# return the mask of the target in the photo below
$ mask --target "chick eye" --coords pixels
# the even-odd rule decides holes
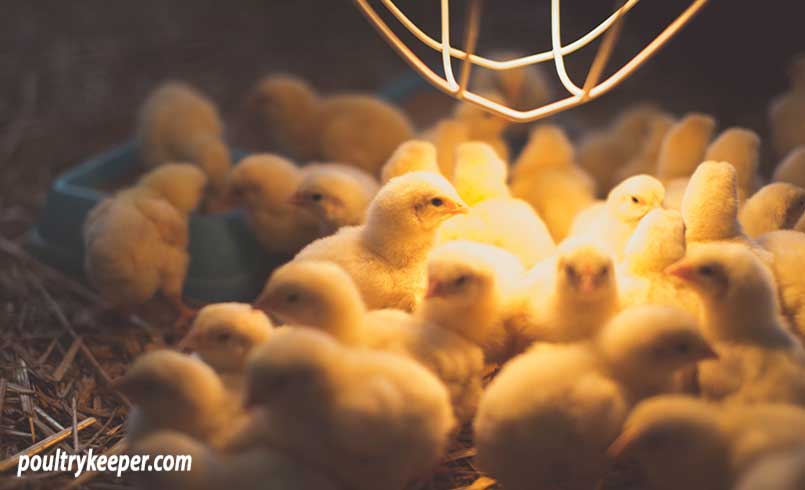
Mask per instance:
[[[462,275],[457,278],[453,283],[457,286],[461,286],[465,284],[469,281],[469,277],[465,275]]]
[[[609,267],[608,265],[604,265],[599,271],[599,276],[604,276],[608,274],[609,272]]]
[[[230,333],[226,332],[220,332],[215,335],[215,342],[218,343],[225,343],[229,341],[232,337]]]
[[[575,268],[571,266],[567,266],[565,270],[566,270],[567,275],[571,277],[576,277],[577,275]]]
[[[298,302],[301,296],[297,293],[291,293],[287,295],[286,300],[287,302],[292,304]]]
[[[684,343],[680,344],[678,344],[674,346],[674,351],[680,354],[687,354],[689,353],[691,349],[689,345]]]
[[[443,199],[436,197],[438,198],[432,198],[430,201],[430,202],[433,206],[438,207],[442,206],[444,203]]]
[[[638,204],[640,203],[640,199],[639,198],[635,196],[631,196],[631,201],[636,204]]]
[[[705,265],[698,268],[698,273],[701,275],[706,276],[710,276],[714,275],[716,271],[714,267],[707,265]]]
[[[311,199],[315,202],[319,202],[323,199],[323,195],[320,193],[314,193],[311,195]]]

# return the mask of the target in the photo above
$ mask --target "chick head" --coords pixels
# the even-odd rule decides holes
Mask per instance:
[[[442,222],[454,215],[467,213],[469,208],[449,181],[439,174],[432,172],[420,171],[406,174],[391,180],[381,188],[371,203],[367,212],[367,226],[388,229],[435,231]]]
[[[607,199],[607,206],[611,213],[621,221],[628,223],[637,223],[653,209],[661,207],[665,196],[665,189],[662,183],[654,177],[647,175],[636,175],[626,179],[611,190]]]
[[[583,241],[568,240],[560,246],[559,255],[557,259],[557,288],[579,301],[597,301],[611,294],[616,286],[615,283],[614,266],[612,257],[600,247]]]
[[[458,119],[467,122],[470,128],[470,136],[474,138],[480,138],[500,135],[511,123],[505,119],[469,102],[461,101],[456,106],[454,110],[454,116]],[[506,105],[506,100],[499,92],[492,90],[479,91],[479,95],[499,104]]]
[[[774,279],[769,270],[746,245],[726,242],[714,242],[699,245],[689,251],[685,258],[668,267],[665,272],[679,279],[699,295],[707,304],[738,305],[743,304],[748,305],[766,302],[774,303]]]
[[[741,231],[737,219],[739,205],[737,189],[736,171],[733,165],[727,162],[705,161],[698,166],[691,177],[682,199],[681,210],[686,226],[686,238],[690,241],[701,241],[731,238]]]
[[[660,272],[673,263],[684,257],[686,251],[685,228],[681,214],[677,211],[658,208],[651,211],[639,222],[626,246],[624,255],[630,271],[634,273],[647,272]]]
[[[460,144],[456,150],[454,173],[452,180],[461,196],[468,204],[473,205],[483,200],[494,197],[500,197],[500,189],[507,191],[506,185],[508,174],[508,166],[498,155],[494,149],[486,143],[473,141]]]
[[[691,479],[695,485],[687,488],[727,488],[728,485],[713,483],[722,481],[729,472],[728,467],[727,440],[720,428],[716,408],[706,402],[690,397],[674,395],[663,395],[643,401],[631,412],[619,437],[612,443],[607,452],[609,457],[615,461],[636,461],[651,484],[651,488],[683,488],[687,486],[673,486]],[[704,481],[710,485],[701,485]]]
[[[679,369],[717,356],[703,336],[697,320],[685,311],[678,308],[655,305],[642,305],[625,309],[613,318],[603,330],[599,342],[605,357],[616,370],[626,371],[632,376],[651,378],[668,376]]]
[[[243,303],[219,303],[208,305],[201,309],[195,319],[190,332],[185,339],[185,345],[198,354],[201,359],[218,371],[240,371],[244,366],[246,358],[254,347],[266,341],[272,333],[273,327],[269,319],[263,312]]]
[[[171,350],[157,350],[145,354],[136,359],[124,376],[113,381],[113,388],[127,396],[147,413],[178,412],[195,409],[219,398],[225,392],[222,383],[211,367],[200,361],[189,356]]]
[[[227,176],[232,166],[232,162],[229,149],[223,140],[218,137],[206,137],[197,142],[196,151],[196,164],[203,169],[209,178],[211,187],[217,192],[223,193],[225,191]]]
[[[411,140],[401,143],[392,154],[384,165],[381,172],[381,182],[384,184],[393,178],[412,172],[421,171],[440,172],[437,157],[437,150],[432,142],[421,140]]]
[[[784,182],[774,182],[763,187],[745,203],[744,209],[749,210],[750,206],[758,205],[761,207],[760,212],[769,213],[774,217],[775,222],[779,224],[781,229],[790,229],[794,227],[805,211],[805,189],[798,186]]]
[[[203,171],[193,164],[185,163],[173,163],[160,166],[144,175],[138,182],[137,187],[145,188],[158,194],[172,204],[176,209],[184,214],[188,214],[197,207],[201,200],[207,183],[207,178]]]
[[[319,331],[303,328],[281,329],[266,342],[252,352],[247,363],[245,395],[245,407],[269,406],[276,407],[281,404],[292,409],[313,401],[305,396],[314,393],[325,396],[333,386],[339,364],[343,363],[343,353],[336,341],[331,336]]]
[[[274,154],[257,154],[245,158],[233,168],[228,177],[227,190],[231,198],[239,205],[252,209],[259,209],[268,204],[278,207],[287,204],[282,201],[282,197],[276,196],[271,192],[272,186],[276,188],[278,181],[294,187],[300,179],[299,170],[290,160]],[[283,199],[288,200],[287,196]]]
[[[534,150],[533,158],[539,162],[536,166],[562,166],[571,164],[575,162],[575,148],[563,128],[554,124],[539,124],[532,129],[529,136],[528,147]]]
[[[360,223],[371,198],[361,187],[361,183],[349,174],[339,169],[323,167],[312,169],[308,172],[299,184],[291,200],[293,204],[311,213],[325,226],[336,229],[345,225],[356,225]]]
[[[360,293],[352,279],[342,268],[331,262],[308,260],[301,260],[291,262],[275,270],[255,303],[256,307],[263,309],[281,321],[287,324],[321,329],[340,339],[349,333],[347,327],[354,326],[343,322],[358,322],[366,310]]]

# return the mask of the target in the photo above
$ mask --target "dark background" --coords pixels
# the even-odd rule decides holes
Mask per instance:
[[[3,0],[0,18],[0,207],[13,212],[3,214],[5,234],[18,235],[33,218],[53,175],[91,155],[129,137],[136,108],[148,91],[165,78],[183,78],[210,94],[228,115],[236,114],[243,92],[262,74],[276,70],[291,71],[309,78],[321,91],[358,90],[374,91],[408,71],[406,66],[377,35],[349,0],[136,1],[102,0],[61,1]],[[715,114],[722,126],[740,124],[765,132],[765,112],[769,99],[786,88],[785,65],[792,54],[805,49],[805,6],[799,1],[712,0],[701,15],[631,79],[600,100],[565,115],[596,120],[607,118],[629,102],[650,99],[677,113],[695,109]],[[549,48],[548,0],[487,0],[479,46],[486,49],[515,48],[532,52]],[[690,2],[686,0],[644,0],[630,13],[616,59],[634,53]],[[567,42],[597,24],[612,7],[611,1],[567,0],[563,3],[563,37]],[[438,31],[438,1],[398,0],[398,4],[434,37]],[[570,57],[570,69],[579,84],[593,50],[587,49]],[[460,23],[465,2],[451,1],[456,43],[461,41]]]

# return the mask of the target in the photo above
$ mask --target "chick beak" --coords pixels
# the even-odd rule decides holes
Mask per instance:
[[[445,206],[445,212],[450,215],[454,215],[467,214],[469,211],[469,206],[462,202],[454,201],[448,201]]]
[[[609,459],[613,461],[616,461],[624,457],[631,446],[637,435],[635,432],[628,429],[625,429],[612,444],[608,448],[606,452]]]
[[[429,281],[428,286],[425,297],[427,299],[441,296],[443,293],[443,287],[441,282],[437,281]]]
[[[580,292],[585,294],[589,294],[595,291],[596,287],[596,275],[594,271],[588,270],[590,271],[582,271],[579,276],[579,288]]]
[[[664,270],[665,274],[675,277],[683,281],[688,282],[693,282],[695,277],[695,268],[683,261],[671,265]]]
[[[191,350],[195,350],[197,345],[198,337],[198,333],[196,328],[191,328],[189,332],[180,340],[176,346],[176,350],[181,352],[187,349]]]

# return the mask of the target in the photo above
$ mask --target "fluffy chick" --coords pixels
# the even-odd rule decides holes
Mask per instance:
[[[805,93],[801,91],[792,91],[774,99],[769,106],[768,115],[769,124],[772,140],[772,146],[776,156],[782,158],[797,147],[805,144],[805,129],[803,129],[802,121],[805,116]]]
[[[467,101],[461,101],[454,107],[453,118],[466,126],[467,130],[468,141],[477,141],[489,144],[503,161],[509,161],[509,147],[503,136],[504,131],[511,125],[509,121]],[[504,96],[495,91],[478,91],[480,95],[494,102],[505,104]]]
[[[310,165],[303,170],[303,177],[291,199],[293,203],[314,215],[320,221],[320,234],[325,236],[333,233],[343,226],[352,226],[361,224],[365,221],[366,209],[380,187],[377,182],[371,175],[354,167],[332,163]]]
[[[256,154],[243,159],[231,172],[228,179],[228,191],[238,203],[243,205],[252,228],[261,244],[266,251],[273,254],[288,255],[295,253],[320,235],[320,227],[317,219],[307,211],[294,205],[291,200],[305,173],[290,161],[275,154]]]
[[[193,313],[182,302],[182,288],[186,277],[189,258],[187,248],[189,242],[188,215],[199,204],[206,181],[205,175],[195,166],[188,164],[167,164],[159,167],[146,174],[134,188],[122,191],[102,201],[91,210],[84,223],[82,232],[85,250],[84,266],[87,276],[103,298],[115,307],[126,309],[144,303],[160,291],[180,313],[180,320]]]
[[[530,205],[521,199],[509,198],[495,198],[485,200],[472,207],[466,215],[452,217],[443,224],[439,231],[439,239],[440,243],[458,240],[467,240],[495,246],[503,249],[517,256],[526,268],[531,268],[539,262],[556,253],[556,245],[546,225]]]
[[[525,323],[534,338],[550,342],[573,342],[587,340],[597,335],[600,329],[620,308],[618,288],[612,257],[606,250],[595,244],[585,240],[569,240],[560,245],[558,256],[531,270],[527,279],[530,297]]]
[[[740,200],[742,201],[753,194],[761,185],[758,173],[761,140],[757,133],[749,129],[738,127],[726,128],[708,147],[704,157],[704,161],[725,161],[731,163],[736,168],[736,182]]]
[[[172,490],[222,490],[226,488],[235,488],[247,490],[259,490],[267,486],[292,490],[335,490],[338,486],[313,468],[279,451],[265,448],[257,448],[234,454],[219,453],[186,435],[175,431],[166,430],[154,433],[139,440],[127,451],[132,455],[149,456],[151,460],[161,455],[181,456],[188,455],[192,458],[189,471],[149,472],[142,474],[141,489]]]
[[[548,227],[555,241],[559,242],[567,236],[574,218],[582,210],[593,204],[595,200],[595,183],[590,176],[575,163],[575,153],[572,144],[562,129],[553,125],[540,125],[533,130],[527,144],[516,161],[512,172],[511,189],[513,196],[522,199],[531,204]]]
[[[413,137],[413,128],[407,116],[397,108],[373,96],[361,94],[343,94],[321,98],[307,82],[296,77],[281,74],[266,77],[257,84],[250,97],[250,109],[259,113],[260,118],[277,145],[286,152],[301,160],[312,159],[341,162],[359,167],[374,175],[378,175],[381,167],[400,144]]]
[[[468,208],[448,181],[438,174],[427,172],[413,172],[393,179],[382,187],[369,206],[366,223],[360,226],[343,228],[334,235],[317,240],[301,250],[294,260],[322,260],[336,262],[352,277],[369,309],[395,308],[412,311],[425,292],[427,255],[434,244],[439,226],[450,216],[467,212]]]
[[[744,232],[751,238],[755,238],[765,233],[783,229],[792,229],[796,224],[805,211],[805,190],[797,186],[783,182],[776,182],[764,186],[745,202],[739,213],[739,221]]]
[[[720,355],[720,360],[703,363],[700,367],[699,380],[702,391],[707,397],[719,399],[728,397],[743,402],[774,402],[805,403],[805,375],[801,345],[787,330],[780,314],[773,276],[766,266],[747,248],[739,244],[719,242],[702,245],[688,252],[687,257],[670,267],[667,272],[678,278],[699,295],[702,306],[703,330]]]
[[[642,471],[643,477],[639,487],[649,490],[667,490],[683,488],[696,488],[718,490],[730,490],[741,472],[750,464],[769,454],[801,445],[805,434],[805,412],[792,407],[777,405],[719,407],[690,397],[668,395],[645,400],[634,409],[625,423],[623,432],[607,451],[615,462],[636,462]]]
[[[705,114],[697,113],[689,113],[668,130],[661,146],[657,162],[657,177],[664,182],[675,178],[690,176],[703,160],[706,149],[715,129],[716,123],[715,119]]]
[[[486,143],[478,142],[467,142],[459,145],[456,150],[456,163],[451,181],[462,198],[468,205],[472,206],[488,199],[503,197],[511,197],[507,183],[508,169],[507,163],[500,159],[493,148]]]
[[[642,144],[635,154],[615,172],[615,181],[617,182],[634,175],[645,174],[655,175],[657,170],[657,163],[662,143],[666,135],[675,122],[674,118],[667,114],[658,114],[651,121],[642,140]]]
[[[311,261],[291,262],[275,271],[256,303],[287,324],[315,328],[325,331],[344,344],[392,352],[407,356],[421,363],[443,381],[449,390],[454,411],[459,420],[466,421],[474,415],[482,389],[481,380],[484,363],[481,349],[458,334],[427,321],[418,320],[399,310],[379,310],[368,312],[351,277],[334,263]]]
[[[326,334],[308,328],[282,329],[253,353],[248,370],[247,403],[258,410],[264,423],[250,429],[250,436],[270,447],[280,447],[292,454],[297,454],[336,477],[345,487],[360,490],[386,489],[401,490],[409,480],[427,472],[443,454],[455,423],[446,389],[428,370],[413,361],[397,355],[342,346]]]
[[[655,209],[641,220],[625,249],[624,260],[618,265],[617,276],[621,305],[628,306],[647,304],[655,304],[679,307],[698,317],[700,308],[698,297],[691,291],[666,275],[664,271],[669,266],[684,257],[686,251],[684,223],[679,212],[670,210]]]
[[[210,366],[199,360],[174,351],[159,350],[147,353],[136,359],[124,376],[113,381],[113,387],[131,399],[134,405],[127,422],[127,437],[129,441],[136,441],[152,433],[163,430],[174,430],[188,435],[205,443],[215,446],[223,443],[232,426],[232,418],[240,412],[237,400],[232,400],[221,380]]]
[[[613,180],[619,170],[636,155],[641,148],[641,143],[647,135],[654,119],[661,116],[661,112],[654,106],[650,104],[637,104],[622,112],[606,128],[586,134],[579,144],[578,151],[578,159],[580,166],[586,170],[596,181],[598,190],[602,192],[608,192],[617,181]]]
[[[776,280],[780,303],[783,312],[801,336],[805,336],[805,283],[800,268],[805,258],[805,234],[794,231],[785,230],[773,232],[760,236],[758,240],[761,246],[775,257],[770,266]]]
[[[231,302],[207,305],[199,311],[188,334],[183,341],[184,345],[198,355],[202,360],[213,368],[220,377],[229,391],[239,395],[241,389],[246,360],[252,349],[266,341],[272,333],[273,327],[271,322],[264,313],[248,304]]]
[[[805,188],[805,145],[801,145],[791,150],[777,166],[774,171],[772,179],[775,182],[787,182]]]
[[[432,142],[421,140],[410,140],[399,145],[382,167],[381,172],[381,183],[385,184],[391,179],[411,172],[422,171],[426,171],[438,173],[441,171],[437,159],[437,150]]]
[[[172,162],[191,162],[199,166],[207,175],[214,192],[223,193],[227,174],[232,166],[228,148],[223,139],[223,128],[217,108],[212,102],[189,85],[179,82],[168,82],[163,84],[148,96],[139,113],[137,136],[141,156],[147,167],[153,167]]]
[[[599,203],[578,213],[573,222],[570,232],[570,236],[581,235],[598,238],[616,257],[622,257],[627,243],[641,219],[653,209],[661,207],[665,196],[665,189],[660,181],[648,175],[638,175],[626,179],[611,190],[605,202]]]
[[[681,210],[686,228],[686,240],[689,246],[696,242],[704,242],[720,240],[746,240],[738,219],[739,203],[735,168],[727,162],[717,162],[709,161],[700,164],[691,177],[686,189],[681,205]]]
[[[550,102],[551,96],[551,90],[546,75],[539,65],[526,65],[520,67],[504,70],[492,70],[478,69],[473,72],[472,83],[473,88],[482,92],[495,91],[502,95],[508,106],[518,110],[530,110]],[[499,60],[513,60],[526,55],[515,51],[502,51],[491,54],[493,58]]]
[[[455,151],[458,145],[465,142],[471,141],[469,125],[466,122],[455,119],[447,118],[439,121],[432,127],[424,131],[420,137],[424,140],[431,142],[436,147],[436,156],[440,171],[444,175],[453,175],[455,160]]]
[[[783,451],[764,457],[747,469],[736,486],[734,490],[794,490],[805,488],[805,440],[803,446],[797,449]]]
[[[455,241],[437,247],[430,255],[428,265],[428,292],[426,298],[417,314],[426,320],[458,334],[482,348],[488,362],[502,362],[523,351],[534,339],[528,337],[528,332],[518,330],[514,320],[522,306],[525,270],[517,258],[504,250],[489,245],[464,241]]]

